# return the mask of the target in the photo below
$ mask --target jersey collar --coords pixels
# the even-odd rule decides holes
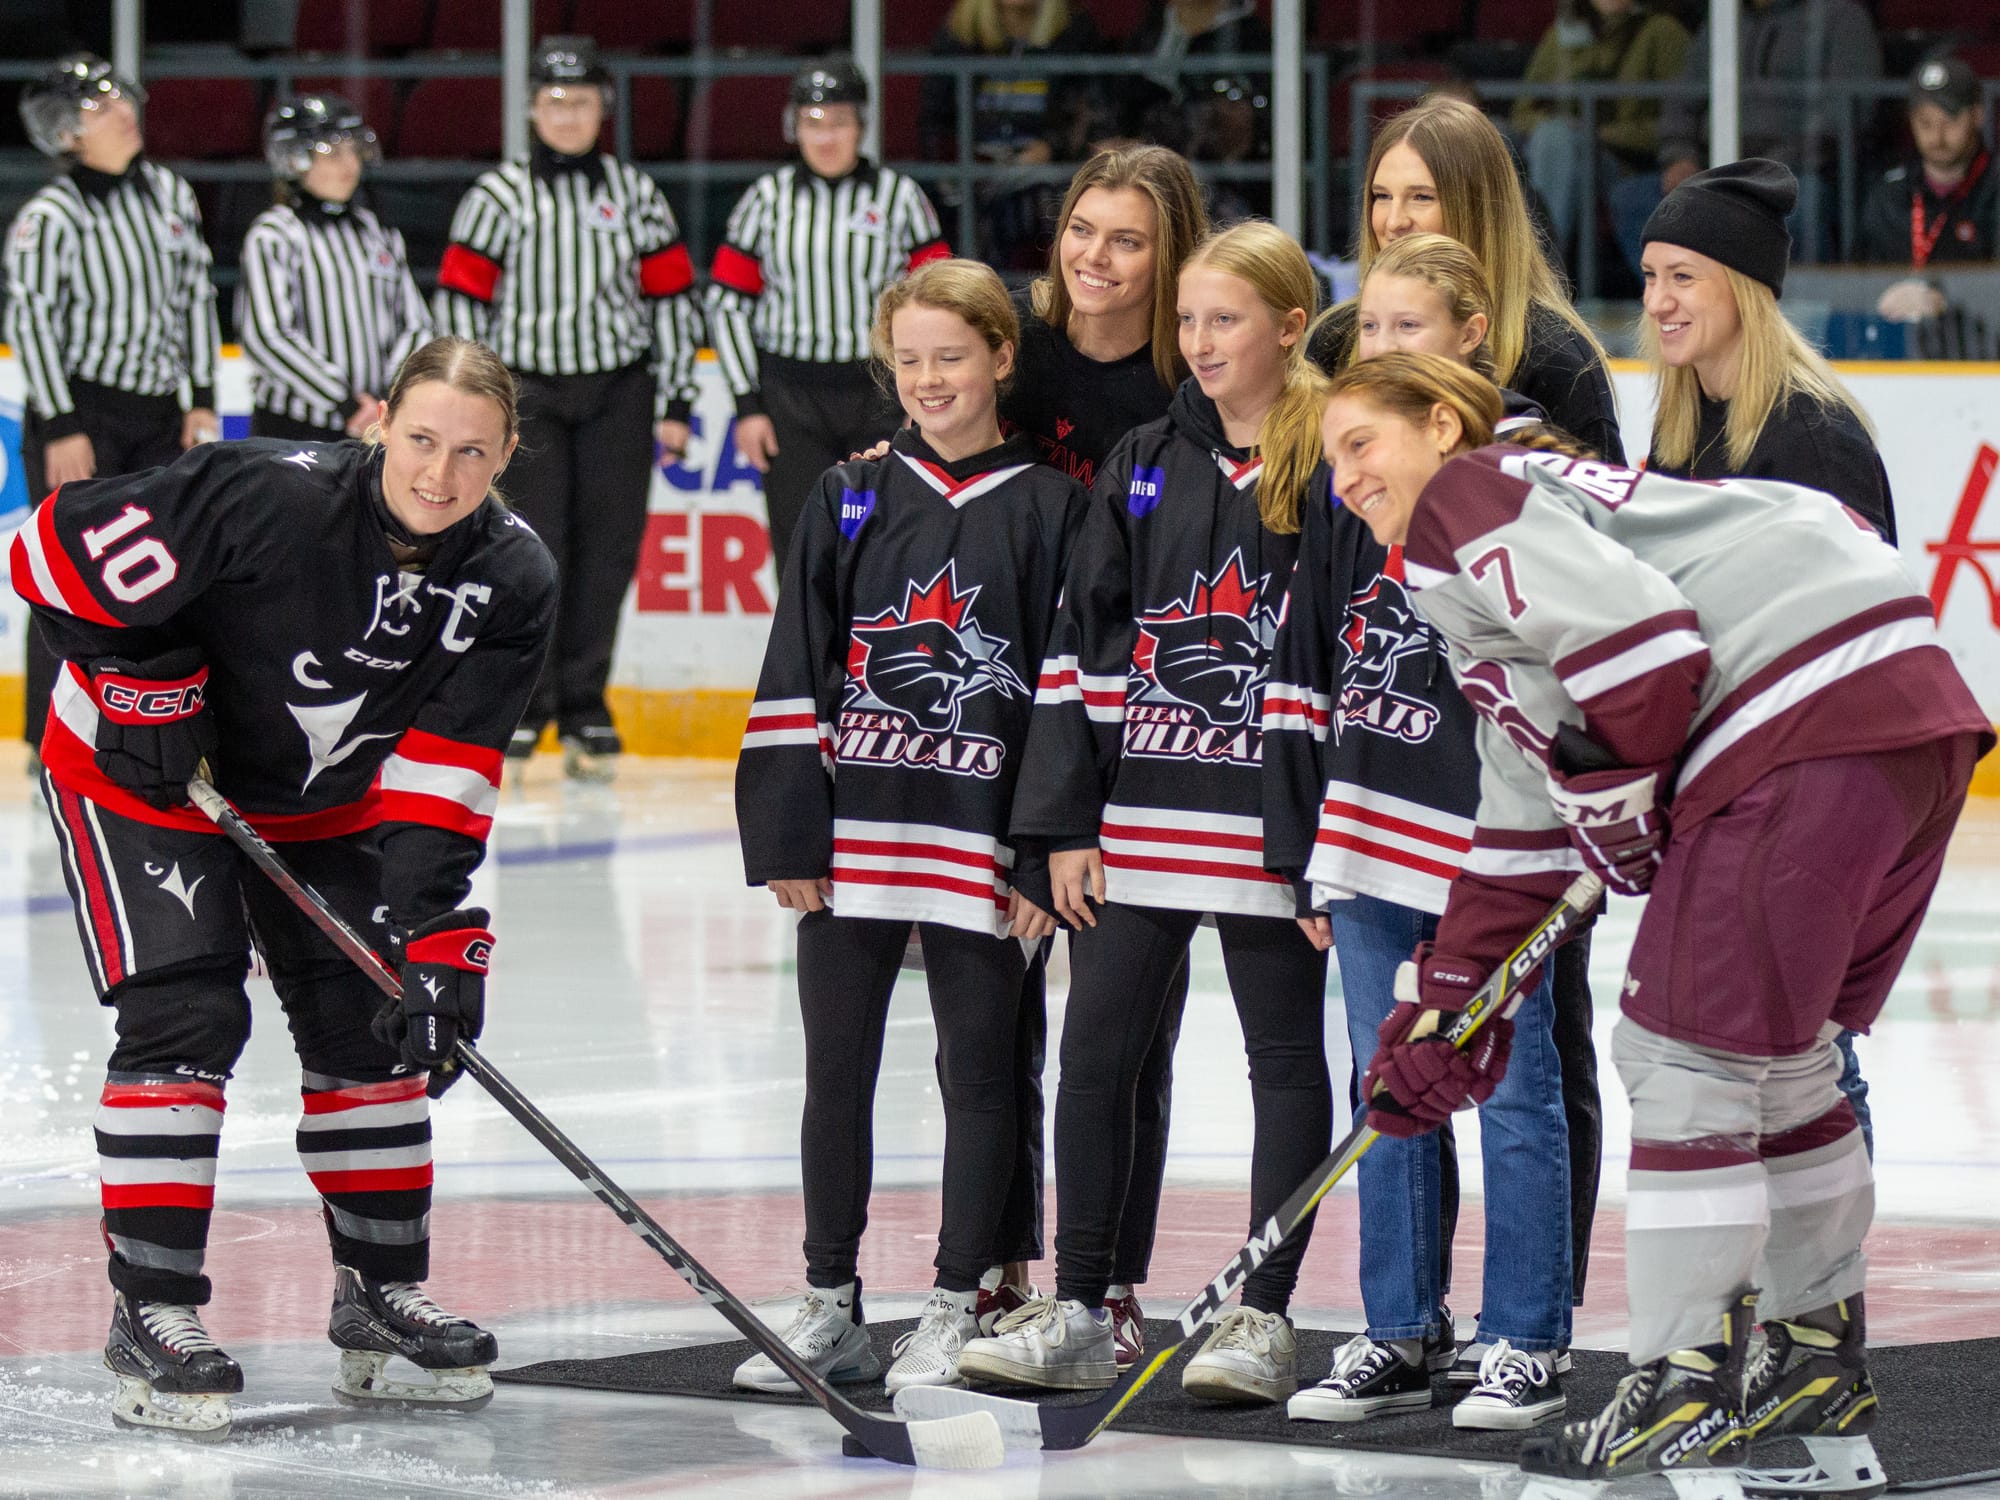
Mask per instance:
[[[1022,433],[1006,440],[996,447],[951,463],[940,458],[913,427],[900,428],[892,442],[893,455],[929,487],[957,508],[1000,486],[1036,461],[1033,441]]]

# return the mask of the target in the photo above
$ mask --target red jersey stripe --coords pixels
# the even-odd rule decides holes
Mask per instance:
[[[210,1185],[180,1183],[120,1184],[100,1183],[100,1203],[106,1211],[117,1210],[159,1208],[174,1208],[212,1210],[214,1203],[214,1187]]]
[[[711,277],[719,285],[749,297],[760,297],[765,289],[765,281],[759,258],[727,243],[718,247],[712,260]]]
[[[206,1108],[221,1112],[227,1108],[224,1093],[220,1087],[198,1081],[151,1084],[105,1084],[100,1097],[100,1106],[112,1108],[151,1108],[184,1105]]]
[[[1102,856],[1105,866],[1137,870],[1283,885],[1290,884],[1285,877],[1251,867],[1213,862],[1130,855],[1105,849]]]
[[[657,298],[685,293],[694,283],[694,274],[690,256],[684,244],[676,243],[642,258],[639,267],[640,288],[645,295]]]
[[[400,737],[394,753],[410,760],[465,769],[482,775],[496,788],[500,787],[504,761],[502,751],[447,738],[413,728]]]
[[[62,492],[58,489],[50,494],[37,509],[32,521],[42,559],[60,597],[42,602],[82,619],[110,627],[122,627],[124,623],[111,614],[88,590],[75,564],[63,545],[55,527],[54,510]],[[18,535],[15,542],[25,563],[27,549]],[[18,581],[24,575],[17,567],[13,575]]]
[[[1455,879],[1459,873],[1459,864],[1434,860],[1402,849],[1368,840],[1340,831],[1323,829],[1315,836],[1318,844],[1347,849],[1358,854],[1449,881]]]
[[[335,1090],[302,1092],[302,1112],[307,1115],[329,1114],[372,1105],[407,1102],[425,1094],[427,1080],[423,1075],[409,1078],[401,1078]]]
[[[1328,798],[1323,805],[1324,812],[1375,828],[1436,844],[1462,854],[1472,847],[1471,839],[1345,801]]]
[[[322,1195],[420,1190],[433,1186],[434,1170],[431,1163],[416,1167],[384,1168],[346,1171],[308,1172],[309,1179]]]
[[[461,244],[453,243],[447,247],[440,264],[438,283],[441,288],[469,296],[481,302],[491,303],[502,269],[499,263]]]
[[[450,798],[409,791],[387,791],[380,795],[381,821],[420,824],[462,834],[483,842],[490,834],[493,818],[477,812]]]
[[[836,854],[870,855],[888,858],[918,858],[965,865],[1001,877],[1005,874],[1001,868],[990,856],[941,844],[836,837],[832,847]]]
[[[84,886],[86,911],[99,948],[107,989],[125,979],[123,942],[105,880],[101,862],[83,806],[83,800],[77,793],[58,787],[58,801],[60,812],[73,844],[80,877]],[[60,722],[52,716],[48,727],[53,728]]]
[[[1008,897],[996,891],[991,883],[959,880],[944,876],[918,872],[860,869],[835,865],[831,871],[834,883],[846,882],[851,884],[938,890],[982,901],[991,901],[997,909],[1005,910],[1009,903]]]
[[[1190,829],[1169,829],[1106,823],[1100,829],[1100,839],[1123,839],[1131,841],[1173,845],[1198,844],[1218,848],[1227,848],[1262,853],[1262,838],[1257,835],[1238,835]]]

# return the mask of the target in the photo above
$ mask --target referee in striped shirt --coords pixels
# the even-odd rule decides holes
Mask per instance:
[[[192,189],[181,177],[144,159],[139,113],[145,93],[95,54],[68,53],[21,93],[20,112],[32,142],[66,169],[24,204],[7,235],[5,336],[20,359],[27,389],[21,460],[31,496],[39,497],[72,480],[128,473],[169,463],[185,449],[220,435],[213,402],[218,336],[210,256]],[[31,622],[27,637],[26,740],[38,748],[58,665]],[[190,409],[182,409],[182,386],[190,388]]]
[[[595,148],[611,101],[610,82],[588,37],[550,37],[534,57],[531,157],[482,173],[459,204],[440,271],[436,311],[448,331],[487,343],[520,380],[520,445],[506,489],[559,562],[562,592],[553,650],[509,755],[525,759],[551,719],[563,740],[565,772],[576,779],[607,780],[621,745],[604,698],[622,601],[636,569],[647,513],[655,440],[671,457],[685,454],[694,392],[693,364],[704,331],[689,257],[665,198],[645,173]]]
[[[380,399],[406,354],[433,336],[428,304],[410,273],[403,238],[357,199],[365,164],[375,158],[376,138],[356,109],[336,94],[311,94],[281,103],[266,117],[263,142],[279,201],[253,220],[243,245],[236,320],[253,369],[252,436],[315,441],[361,436],[380,413]]]
[[[792,81],[784,120],[785,138],[798,146],[800,160],[757,178],[735,206],[711,267],[710,329],[736,404],[735,444],[743,459],[762,472],[773,549],[779,575],[809,490],[826,468],[890,435],[902,420],[896,405],[878,386],[869,365],[869,327],[880,291],[918,265],[951,255],[932,204],[914,180],[862,157],[860,149],[868,89],[865,77],[848,61],[809,66]]]

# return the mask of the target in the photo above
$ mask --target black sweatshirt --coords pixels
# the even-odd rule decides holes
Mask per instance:
[[[1151,342],[1124,358],[1104,362],[1076,351],[1067,335],[1034,313],[1029,292],[1023,289],[1013,299],[1022,330],[1015,375],[999,406],[1004,433],[1024,432],[1033,439],[1040,461],[1067,474],[1087,488],[1095,484],[1097,469],[1126,433],[1166,415],[1174,392],[1161,382],[1153,365]]]

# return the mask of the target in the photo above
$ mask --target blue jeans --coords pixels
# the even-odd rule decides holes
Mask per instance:
[[[1593,148],[1584,135],[1580,119],[1550,115],[1535,126],[1524,143],[1523,154],[1531,184],[1543,196],[1558,254],[1567,257],[1574,251],[1579,229],[1592,236],[1596,235],[1595,204],[1582,202],[1582,152]],[[1602,196],[1631,173],[1611,151],[1596,145],[1596,193]]]
[[[1842,1069],[1838,1082],[1838,1087],[1853,1109],[1863,1136],[1867,1154],[1872,1163],[1873,1155],[1872,1118],[1867,1101],[1870,1088],[1861,1073],[1855,1046],[1858,1033],[1844,1029],[1837,1036],[1836,1045],[1842,1060]]]
[[[1479,1338],[1502,1339],[1531,1352],[1568,1346],[1571,1331],[1568,1147],[1556,1050],[1548,966],[1514,1017],[1516,1031],[1508,1074],[1479,1113],[1484,1171],[1486,1233]],[[1361,1290],[1371,1339],[1416,1339],[1437,1332],[1439,1302],[1438,1138],[1434,1133],[1408,1140],[1382,1138],[1359,1162]],[[1351,1045],[1363,1069],[1377,1048],[1377,1029],[1393,1006],[1393,975],[1418,942],[1435,937],[1437,917],[1370,896],[1332,903],[1330,913]]]

